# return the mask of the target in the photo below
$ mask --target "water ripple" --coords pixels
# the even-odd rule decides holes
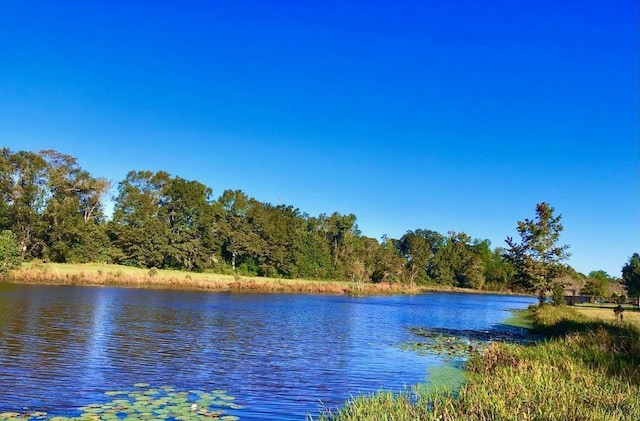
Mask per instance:
[[[428,367],[441,364],[438,358],[399,351],[394,345],[411,339],[408,327],[417,326],[439,328],[488,329],[506,316],[505,309],[526,307],[532,300],[517,297],[473,296],[438,294],[415,297],[373,297],[363,298],[303,295],[218,294],[199,292],[157,291],[109,288],[22,286],[0,284],[0,411],[42,410],[55,415],[73,415],[79,406],[106,401],[105,391],[127,389],[137,382],[173,386],[182,390],[226,389],[244,409],[228,411],[244,420],[275,420],[304,419],[306,414],[317,412],[320,402],[333,408],[354,394],[372,392],[381,388],[398,390],[424,379]]]

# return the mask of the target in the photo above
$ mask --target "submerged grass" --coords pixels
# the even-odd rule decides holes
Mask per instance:
[[[503,324],[513,327],[527,329],[533,329],[534,327],[532,318],[533,308],[530,308],[522,310],[515,310],[511,312],[511,315]]]
[[[632,421],[640,420],[640,326],[630,322],[610,322],[588,318],[571,308],[544,306],[531,311],[532,323],[537,331],[547,335],[547,340],[527,345],[492,343],[480,354],[471,357],[467,363],[466,383],[455,394],[451,390],[425,391],[418,388],[399,393],[384,392],[353,398],[337,411],[325,410],[319,420],[478,420],[495,420]]]

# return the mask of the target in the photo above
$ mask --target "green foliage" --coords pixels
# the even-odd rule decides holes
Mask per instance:
[[[572,308],[564,306],[550,306],[546,305],[532,309],[531,317],[533,321],[534,327],[537,331],[553,334],[559,334],[566,331],[567,329],[565,325],[567,322],[573,324],[585,324],[589,321],[588,317],[578,312]]]
[[[597,278],[589,277],[586,282],[584,286],[580,291],[581,294],[590,297],[592,301],[595,299],[603,298],[608,295],[609,285],[609,281],[605,279],[601,278]]]
[[[116,200],[113,220],[108,227],[109,235],[115,246],[121,252],[116,255],[116,262],[135,266],[184,269],[201,271],[213,265],[212,255],[215,255],[219,246],[215,234],[215,208],[211,202],[211,189],[196,181],[190,181],[177,177],[173,178],[165,172],[131,171],[119,185]]]
[[[434,284],[467,288],[505,290],[517,272],[513,261],[505,259],[499,249],[492,251],[489,242],[473,239],[464,233],[444,235],[423,228],[409,231],[398,240],[384,237],[381,241],[363,236],[357,227],[355,215],[335,212],[312,217],[291,206],[264,203],[248,196],[240,190],[225,190],[217,200],[212,198],[212,189],[198,182],[171,175],[164,171],[131,171],[118,183],[112,220],[107,221],[103,212],[103,201],[109,189],[109,181],[93,176],[79,166],[75,158],[52,150],[35,153],[22,151],[15,153],[4,147],[0,152],[0,227],[15,232],[22,257],[57,262],[111,262],[135,267],[230,273],[287,278],[334,279],[355,282],[382,282],[415,284]]]
[[[555,283],[552,288],[551,301],[554,306],[559,306],[564,305],[566,304],[565,295],[564,289],[562,285],[558,283]]]
[[[433,271],[433,261],[436,254],[444,244],[444,238],[436,232],[428,230],[418,229],[414,231],[409,231],[399,240],[398,247],[399,251],[406,260],[406,266],[408,273],[410,283],[414,282],[423,283],[430,280],[429,274]]]
[[[612,277],[607,273],[603,270],[595,270],[597,271],[592,271],[588,274],[588,278],[591,279],[595,279],[601,282],[602,283],[609,283],[614,281],[614,278]]]
[[[1,196],[4,202],[2,208],[4,225],[0,228],[9,229],[15,233],[23,258],[44,256],[45,248],[42,237],[45,226],[42,216],[46,205],[47,189],[47,179],[46,162],[39,154],[23,151],[12,153],[5,147],[0,156],[1,161],[0,165],[2,185],[3,190]]]
[[[21,264],[21,259],[17,239],[14,233],[8,230],[5,230],[0,233],[0,276],[4,276],[11,270],[19,268]]]
[[[455,286],[465,288],[481,289],[485,282],[483,261],[475,249],[475,245],[471,244],[471,239],[466,233],[455,233],[451,232],[442,247],[438,250],[433,259],[432,278],[436,280],[439,284]]]
[[[566,271],[566,267],[560,263],[571,255],[567,252],[569,245],[557,245],[563,227],[560,222],[562,215],[554,216],[554,208],[543,202],[536,205],[536,216],[535,220],[526,219],[518,222],[517,230],[521,238],[519,243],[509,237],[505,240],[509,247],[505,256],[516,270],[515,283],[530,291],[537,291],[542,302],[546,293],[553,288],[555,279]]]
[[[638,253],[634,253],[627,263],[626,263],[622,269],[622,280],[627,290],[629,296],[637,298],[640,297],[640,256]]]
[[[222,211],[217,214],[217,223],[218,229],[222,242],[223,255],[230,260],[233,270],[236,270],[239,260],[243,259],[248,268],[248,260],[257,257],[262,245],[262,238],[252,228],[251,220],[249,216],[250,212],[257,202],[249,198],[240,190],[225,190],[218,201]]]
[[[50,150],[35,153],[22,151],[13,153],[5,147],[0,155],[0,196],[4,199],[0,205],[0,228],[9,229],[16,234],[23,258],[45,258],[56,262],[77,261],[104,261],[110,247],[103,230],[102,200],[109,188],[109,183],[105,179],[93,177],[78,166],[75,158]]]
[[[509,288],[511,281],[515,274],[515,269],[511,263],[504,256],[504,249],[500,248],[490,251],[488,241],[480,247],[480,256],[483,261],[485,269],[484,275],[486,280],[485,288],[489,290],[498,290],[503,289],[505,290]],[[483,250],[486,246],[488,250]]]

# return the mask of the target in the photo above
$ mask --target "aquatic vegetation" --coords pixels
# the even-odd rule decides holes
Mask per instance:
[[[152,420],[185,421],[211,419],[226,421],[232,421],[240,419],[232,415],[226,415],[224,409],[243,409],[240,405],[233,403],[234,397],[230,396],[223,390],[215,390],[208,392],[196,390],[178,391],[174,387],[166,386],[155,388],[146,383],[136,383],[133,390],[109,391],[105,392],[106,396],[114,398],[110,401],[103,403],[94,403],[78,408],[79,415],[70,417],[58,416],[51,416],[43,411],[27,412],[10,412],[0,413],[0,421],[17,420],[81,421],[94,420],[114,421],[121,420]]]
[[[398,348],[423,354],[435,354],[443,357],[448,360],[455,359],[466,359],[475,354],[482,352],[485,347],[494,342],[521,343],[527,341],[531,341],[533,337],[524,333],[524,331],[515,329],[503,330],[472,330],[437,328],[411,328],[410,332],[425,339],[420,342],[407,342],[399,344]]]

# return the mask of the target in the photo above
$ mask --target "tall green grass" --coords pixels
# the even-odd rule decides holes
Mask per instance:
[[[467,381],[455,394],[450,391],[421,392],[418,388],[401,393],[381,392],[368,396],[361,396],[350,400],[338,411],[324,411],[319,420],[472,420],[489,420],[640,421],[640,329],[637,324],[607,322],[588,319],[571,308],[543,306],[532,312],[531,317],[536,330],[548,335],[546,340],[530,345],[520,345],[496,343],[486,348],[482,354],[471,358],[467,364]]]

